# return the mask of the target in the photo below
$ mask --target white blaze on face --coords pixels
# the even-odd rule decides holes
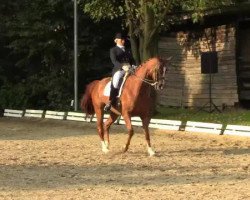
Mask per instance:
[[[157,91],[158,90],[162,90],[164,88],[165,84],[165,79],[167,68],[164,66],[162,70],[162,74],[159,74],[160,77],[158,81],[159,81],[156,86]]]

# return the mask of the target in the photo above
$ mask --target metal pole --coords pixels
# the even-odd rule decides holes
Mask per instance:
[[[78,107],[78,28],[77,24],[78,20],[77,11],[77,0],[74,0],[74,110],[77,111]]]

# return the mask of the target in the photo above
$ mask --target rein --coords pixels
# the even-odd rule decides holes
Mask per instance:
[[[133,75],[137,78],[141,80],[141,81],[150,85],[154,87],[158,82],[158,80],[151,80],[146,78],[142,78],[136,75],[134,69],[132,72],[132,76]],[[157,69],[155,67],[155,73],[157,73]]]
[[[134,74],[136,73],[131,74],[133,75],[137,78],[141,80],[141,81],[146,83],[152,86],[155,86],[158,82],[159,81],[155,81],[144,78],[144,79],[136,75]]]

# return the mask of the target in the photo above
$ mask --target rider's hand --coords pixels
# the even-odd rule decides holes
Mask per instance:
[[[130,68],[130,66],[128,65],[123,65],[122,68],[125,72],[128,72]]]

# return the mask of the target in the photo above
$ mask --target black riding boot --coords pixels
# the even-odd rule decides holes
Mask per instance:
[[[111,106],[115,106],[117,102],[117,97],[119,90],[119,89],[114,88],[112,84],[111,85],[111,89],[109,98],[109,102],[105,105],[104,110],[105,111],[109,111],[111,108]]]

